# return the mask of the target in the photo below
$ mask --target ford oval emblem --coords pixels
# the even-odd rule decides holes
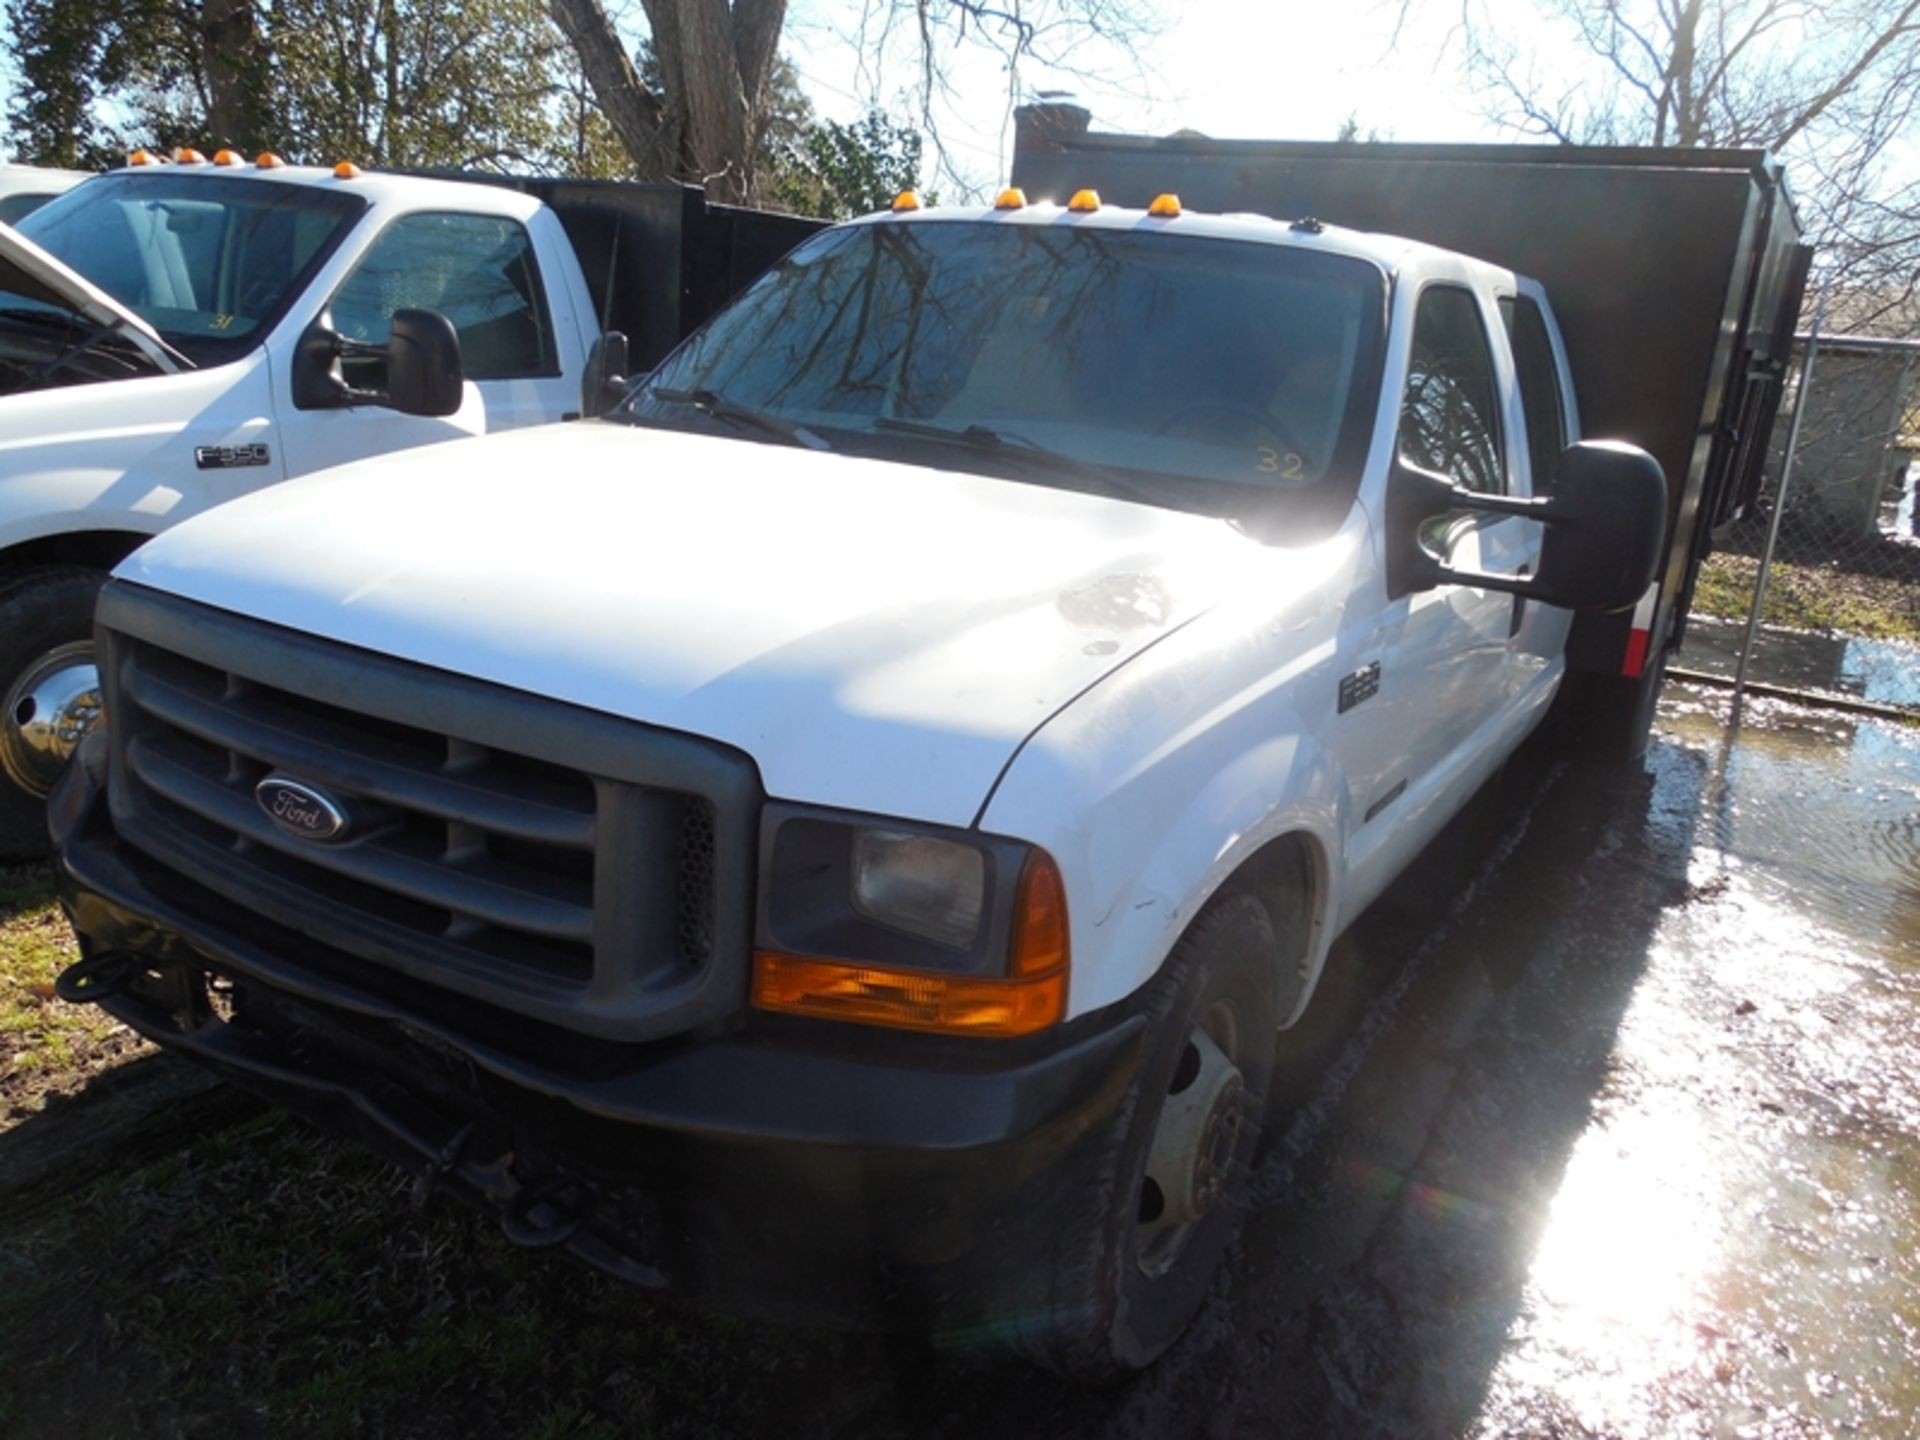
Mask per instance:
[[[288,834],[306,840],[324,842],[341,839],[348,828],[348,816],[340,804],[315,787],[280,775],[269,775],[256,785],[255,794],[258,804],[279,829]]]

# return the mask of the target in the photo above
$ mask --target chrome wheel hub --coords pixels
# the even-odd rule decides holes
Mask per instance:
[[[1197,1025],[1190,1035],[1162,1109],[1150,1149],[1140,1199],[1136,1252],[1141,1268],[1151,1275],[1164,1272],[1177,1258],[1192,1225],[1210,1213],[1222,1198],[1247,1120],[1248,1098],[1239,1069],[1207,1030]]]
[[[45,797],[76,747],[99,721],[102,711],[100,684],[91,641],[80,641],[57,647],[38,658],[15,678],[6,694],[4,715],[0,717],[0,765],[14,784],[36,797]]]

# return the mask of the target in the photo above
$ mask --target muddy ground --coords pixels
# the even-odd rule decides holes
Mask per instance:
[[[991,1436],[998,1440],[1109,1436],[1913,1436],[1920,1420],[1920,730],[1762,704],[1731,728],[1724,697],[1673,687],[1643,767],[1587,770],[1524,754],[1340,946],[1311,1026],[1291,1037],[1295,1056],[1244,1240],[1193,1335],[1132,1386],[1096,1394],[874,1340],[806,1335],[672,1314],[600,1279],[513,1250],[465,1211],[410,1206],[405,1179],[293,1122],[209,1102],[168,1056],[138,1056],[98,1083],[108,1099],[62,1098],[0,1132],[0,1431],[9,1436],[381,1434],[401,1436]],[[87,1126],[116,1137],[104,1176],[8,1188],[8,1170]]]

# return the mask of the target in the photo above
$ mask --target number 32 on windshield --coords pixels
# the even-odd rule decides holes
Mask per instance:
[[[1257,449],[1258,460],[1257,468],[1260,473],[1275,474],[1286,480],[1300,480],[1304,477],[1302,456],[1289,452],[1283,454],[1269,447],[1262,446]]]

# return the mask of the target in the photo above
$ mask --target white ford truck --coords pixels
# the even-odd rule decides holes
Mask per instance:
[[[363,457],[578,416],[608,297],[588,285],[571,233],[609,209],[663,210],[689,258],[701,253],[706,206],[681,187],[600,185],[558,207],[512,185],[292,165],[222,151],[210,162],[187,150],[175,161],[136,152],[137,163],[83,183],[0,230],[0,859],[44,849],[43,795],[100,705],[89,632],[94,596],[108,568],[164,526],[269,484]],[[403,413],[387,392],[388,343],[395,318],[414,310],[442,315],[457,333],[463,382],[431,413]],[[617,259],[630,270],[657,269],[669,294],[682,289],[682,261],[633,244],[647,227],[632,224]],[[710,310],[672,303],[652,321],[675,339]],[[764,217],[791,244],[787,217]]]
[[[916,201],[811,238],[653,371],[609,418],[352,465],[222,506],[133,553],[105,589],[97,621],[110,723],[85,742],[51,803],[64,897],[85,953],[59,987],[496,1209],[506,1234],[649,1285],[771,1315],[868,1314],[1024,1351],[1076,1375],[1147,1364],[1193,1317],[1231,1236],[1274,1062],[1337,936],[1543,718],[1562,678],[1570,609],[1631,609],[1661,557],[1662,469],[1630,444],[1584,441],[1552,311],[1536,285],[1500,267],[1417,243],[1307,222],[1104,205],[1090,191],[1056,205],[1009,192],[991,209],[922,209]]]

